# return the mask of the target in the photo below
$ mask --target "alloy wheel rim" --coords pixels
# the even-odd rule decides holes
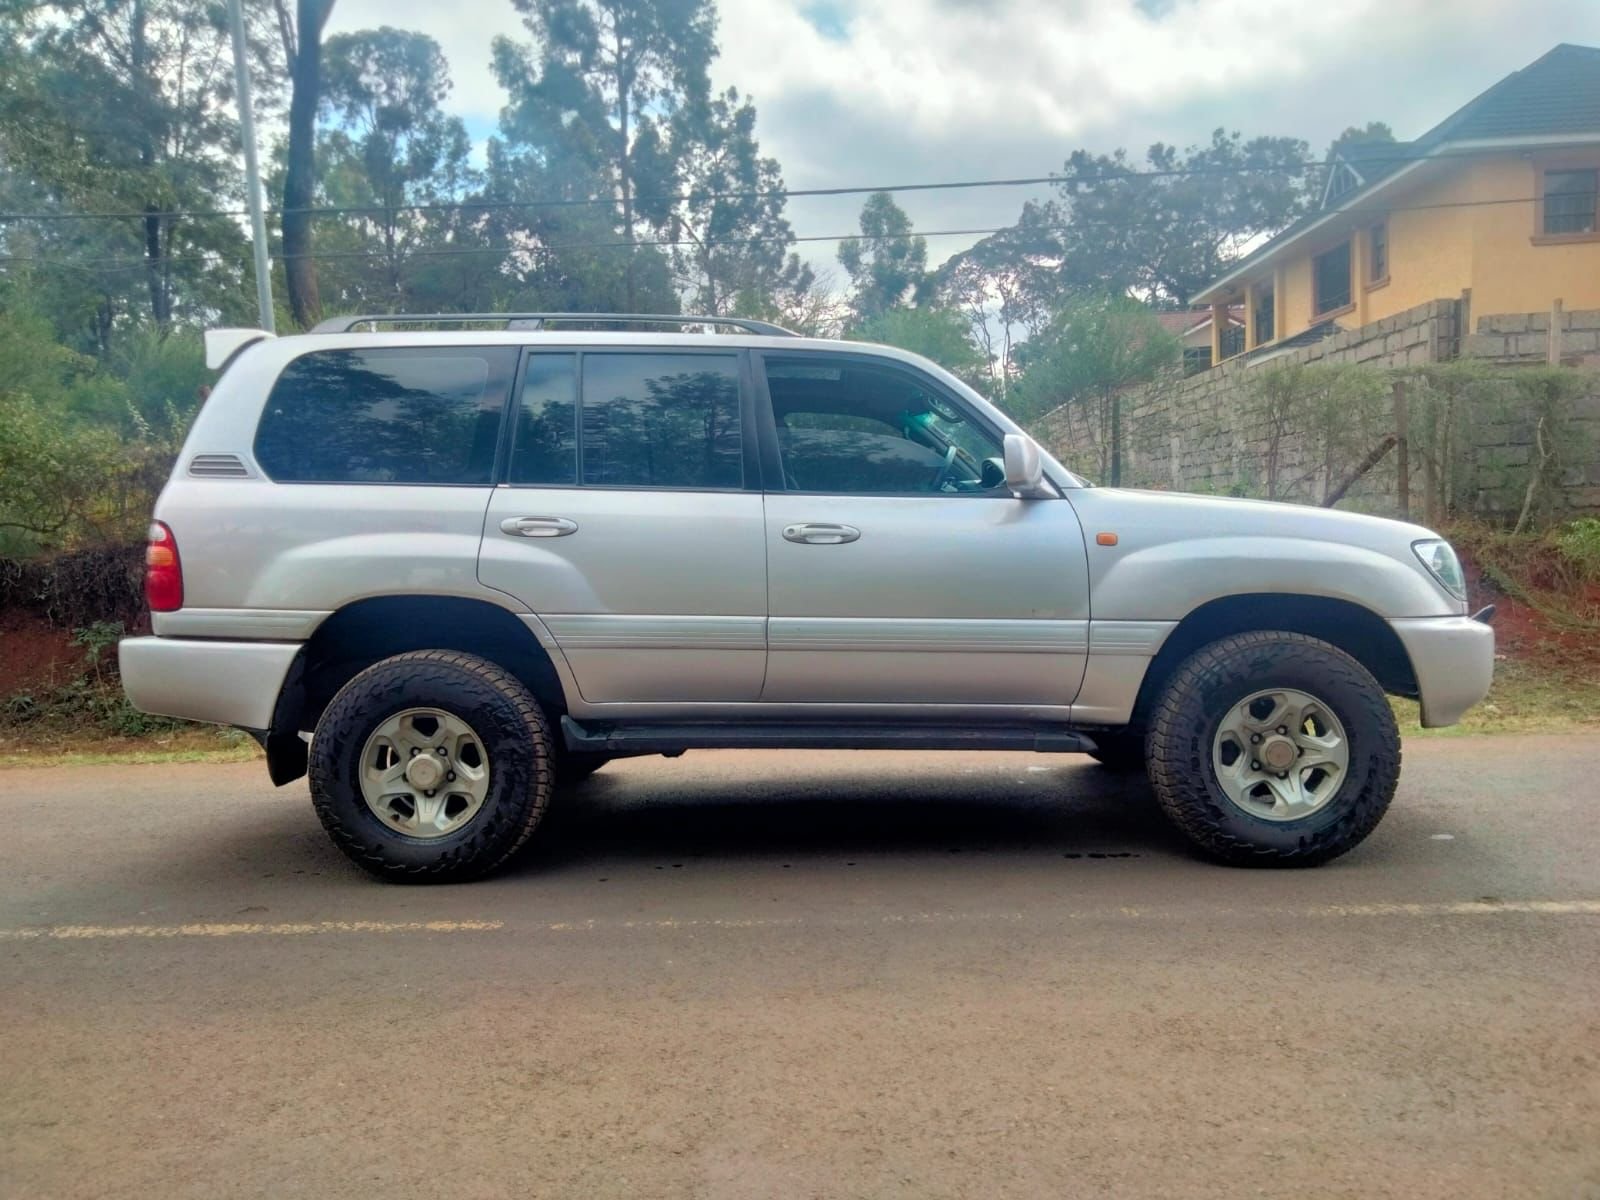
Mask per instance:
[[[1236,703],[1221,720],[1213,741],[1213,768],[1217,781],[1232,804],[1254,817],[1279,822],[1299,820],[1318,812],[1331,802],[1349,774],[1349,742],[1341,721],[1330,706],[1309,692],[1288,688],[1274,688],[1254,692]]]
[[[359,771],[362,795],[370,811],[388,828],[414,838],[429,840],[450,836],[471,821],[482,808],[489,791],[489,762],[482,742],[471,726],[459,717],[442,709],[422,707],[403,710],[387,718],[369,735],[362,752]]]

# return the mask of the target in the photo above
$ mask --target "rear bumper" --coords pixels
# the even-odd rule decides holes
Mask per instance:
[[[1465,712],[1487,695],[1493,677],[1495,642],[1492,626],[1465,616],[1446,617],[1394,619],[1390,621],[1409,656],[1418,685],[1424,727],[1446,726],[1457,723]]]
[[[161,637],[123,639],[119,646],[119,666],[124,689],[130,702],[143,712],[258,730],[268,729],[283,684],[301,644],[284,642],[237,642]]]

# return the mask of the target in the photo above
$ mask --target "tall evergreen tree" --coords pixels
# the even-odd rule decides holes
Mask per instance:
[[[868,197],[860,216],[861,238],[843,242],[837,255],[851,282],[851,308],[857,322],[865,322],[907,302],[924,285],[927,269],[927,249],[925,239],[913,233],[911,220],[888,192],[877,192]]]
[[[645,278],[657,268],[632,252],[640,231],[639,195],[644,191],[657,192],[675,176],[666,150],[670,137],[665,128],[683,106],[706,103],[709,92],[707,69],[716,52],[713,0],[513,0],[534,40],[530,47],[496,39],[494,63],[496,74],[510,95],[501,128],[514,158],[521,158],[529,176],[550,178],[561,165],[580,170],[582,183],[604,189],[593,193],[614,198],[619,212],[607,216],[629,251],[623,259],[622,303],[635,312]]]

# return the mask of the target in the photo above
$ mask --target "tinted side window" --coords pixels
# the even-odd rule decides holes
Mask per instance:
[[[528,485],[574,485],[577,481],[577,371],[575,355],[534,353],[528,356],[519,406],[509,476],[510,483]]]
[[[515,348],[408,347],[318,351],[298,357],[285,368],[269,395],[255,439],[255,456],[269,476],[278,481],[419,484],[490,484],[496,443],[516,360]]]
[[[690,354],[584,354],[582,368],[581,460],[583,484],[628,487],[739,488],[743,483],[737,356]]]
[[[994,435],[972,423],[965,412],[913,373],[890,366],[846,360],[768,358],[766,372],[786,490],[838,494],[996,494],[1004,479],[1003,450]]]

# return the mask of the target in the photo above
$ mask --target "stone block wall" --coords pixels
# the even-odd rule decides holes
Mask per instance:
[[[1123,394],[1124,482],[1133,486],[1264,496],[1316,504],[1348,470],[1364,447],[1376,447],[1394,428],[1392,406],[1382,403],[1352,406],[1337,434],[1347,451],[1342,461],[1328,461],[1327,438],[1308,437],[1303,430],[1272,428],[1246,384],[1269,364],[1356,364],[1377,369],[1414,368],[1465,357],[1503,366],[1547,364],[1552,314],[1498,314],[1479,317],[1472,332],[1459,329],[1460,302],[1436,300],[1358,329],[1339,332],[1318,342],[1250,360],[1241,356],[1195,376],[1167,378]],[[1472,442],[1461,459],[1469,464],[1470,477],[1454,482],[1453,494],[1485,516],[1504,516],[1519,509],[1535,444],[1534,423],[1509,412],[1503,418],[1468,430]],[[1578,404],[1577,435],[1562,456],[1559,509],[1570,512],[1600,512],[1600,389],[1599,385]],[[1057,456],[1094,479],[1102,477],[1100,437],[1083,411],[1068,406],[1043,416],[1034,430]],[[1559,314],[1560,362],[1574,368],[1600,369],[1600,309]],[[1391,452],[1350,491],[1342,506],[1383,513],[1398,509],[1396,455]],[[1422,463],[1412,462],[1413,490],[1422,487]]]

